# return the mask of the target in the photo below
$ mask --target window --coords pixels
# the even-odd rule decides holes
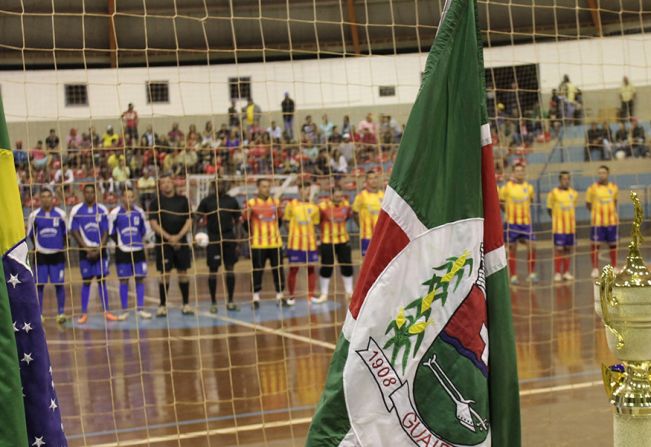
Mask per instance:
[[[231,99],[246,99],[251,98],[251,77],[240,77],[238,78],[229,78],[229,90]]]
[[[382,97],[390,97],[395,96],[395,86],[379,86],[379,96]]]
[[[147,101],[148,104],[157,103],[169,103],[169,83],[166,81],[152,81],[146,83],[146,87]]]
[[[64,86],[65,96],[65,104],[68,108],[68,106],[88,106],[87,84],[67,84]]]

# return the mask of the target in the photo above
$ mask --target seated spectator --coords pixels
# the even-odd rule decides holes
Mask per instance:
[[[636,158],[646,157],[648,152],[648,148],[645,143],[646,140],[644,128],[639,125],[637,118],[630,119],[632,124],[631,131],[631,135],[632,141],[631,148],[632,156]]]
[[[306,115],[305,121],[301,127],[301,134],[302,140],[307,142],[312,145],[316,144],[318,135],[318,130],[316,126],[312,121],[311,115]]]
[[[33,168],[38,171],[42,171],[46,169],[49,164],[50,160],[49,155],[45,151],[43,147],[43,141],[39,140],[34,148],[30,149],[29,154],[30,161]]]
[[[15,147],[13,151],[14,164],[16,169],[26,169],[29,162],[29,157],[27,153],[23,149],[23,144],[20,140],[15,142]]]
[[[316,144],[312,141],[307,138],[303,139],[301,151],[302,155],[306,158],[309,163],[314,163],[319,155],[319,150]]]
[[[80,149],[82,141],[81,137],[78,133],[76,128],[71,128],[69,132],[69,134],[66,139],[66,146],[68,150],[75,150]]]
[[[347,133],[350,134],[352,133],[352,129],[349,116],[345,115],[343,118],[343,122],[342,124],[341,131],[342,135]]]
[[[275,121],[271,121],[271,124],[269,128],[267,128],[267,132],[272,142],[276,144],[280,144],[282,138],[282,134],[283,130],[278,126],[277,125]]]
[[[355,156],[355,145],[351,138],[351,135],[348,133],[344,133],[342,137],[343,137],[343,141],[339,144],[338,148],[341,153],[346,159],[349,164],[354,162]]]
[[[322,144],[326,143],[332,135],[332,131],[334,126],[329,120],[327,114],[322,114],[322,122],[320,126],[319,125],[320,131],[320,140]]]
[[[115,133],[112,125],[108,125],[104,134],[101,140],[101,144],[103,148],[111,148],[118,147],[120,138],[118,134]]]
[[[328,138],[328,142],[330,146],[335,145],[337,145],[341,143],[343,139],[341,134],[339,131],[338,126],[334,125],[332,129],[332,133],[329,139]]]
[[[395,144],[400,142],[402,135],[403,131],[403,127],[399,124],[397,120],[389,115],[387,115],[387,120],[388,118],[390,128],[391,128],[393,139],[393,143]]]
[[[315,162],[315,174],[321,176],[327,176],[331,175],[332,171],[332,166],[330,154],[326,148],[319,149],[318,155]]]
[[[200,141],[202,139],[201,138],[198,132],[195,124],[190,124],[187,136],[186,137],[186,141],[188,141],[192,139],[196,142]]]
[[[373,121],[373,114],[369,112],[366,117],[366,118],[360,121],[357,126],[357,130],[362,136],[366,131],[376,137],[377,131],[376,125]]]
[[[586,133],[585,151],[584,156],[585,161],[598,160],[604,160],[603,130],[599,129],[596,122],[592,122],[590,128]]]
[[[178,153],[176,157],[176,162],[179,166],[183,175],[187,175],[196,171],[198,162],[198,156],[196,148],[196,141],[191,138],[187,143],[185,149]]]
[[[130,179],[131,175],[131,169],[127,165],[125,157],[122,154],[119,158],[118,165],[114,167],[112,171],[112,175],[115,186],[119,192],[123,191],[126,188],[131,188],[131,183]]]
[[[604,121],[601,126],[603,140],[605,159],[609,160],[612,159],[612,146],[614,141],[610,125],[607,121]]]
[[[206,121],[204,129],[201,135],[201,147],[206,148],[215,148],[219,146],[219,140],[217,136],[214,131],[213,126],[211,121]]]
[[[631,156],[631,149],[629,139],[629,135],[628,131],[624,122],[620,122],[619,127],[615,135],[615,145],[614,154],[613,154],[616,159],[622,159]]]
[[[217,133],[217,137],[219,140],[223,140],[227,139],[230,133],[230,131],[227,125],[225,124],[221,124],[221,126],[218,132]]]
[[[179,129],[179,124],[175,122],[172,126],[172,128],[168,133],[167,137],[169,146],[172,147],[178,147],[179,142],[184,141],[186,135]]]
[[[74,174],[72,170],[67,163],[62,163],[57,169],[54,176],[52,181],[49,183],[52,185],[63,185],[66,193],[70,190],[70,186],[75,180]]]
[[[53,151],[58,149],[59,147],[59,138],[56,134],[55,129],[50,129],[49,134],[46,138],[45,140],[46,148],[49,150]]]
[[[154,133],[152,125],[148,125],[140,140],[140,146],[148,148],[152,147],[158,143],[158,135]]]
[[[99,188],[103,196],[107,196],[107,195],[115,193],[115,186],[113,178],[110,174],[107,167],[102,167],[100,170],[99,175],[97,180]]]
[[[340,174],[346,174],[348,171],[348,163],[346,157],[342,154],[340,150],[336,148],[333,150],[331,158],[331,167],[333,172]]]

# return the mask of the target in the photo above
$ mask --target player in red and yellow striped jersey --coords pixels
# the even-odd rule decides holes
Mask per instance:
[[[591,277],[595,278],[599,276],[599,270],[598,249],[600,243],[607,243],[610,248],[610,253],[611,265],[615,268],[617,261],[617,247],[618,233],[617,229],[619,221],[617,210],[617,205],[618,189],[617,185],[609,181],[609,168],[605,165],[599,167],[597,174],[598,178],[597,182],[590,186],[586,193],[586,205],[591,214],[591,234],[592,248],[591,253],[593,268]]]
[[[346,297],[351,298],[353,291],[353,274],[350,238],[346,226],[348,221],[352,216],[352,210],[349,202],[345,197],[340,187],[334,187],[332,199],[325,199],[319,205],[321,216],[321,244],[320,248],[321,258],[320,281],[321,294],[317,302],[326,302],[328,294],[330,281],[334,269],[335,255],[340,266]]]
[[[513,167],[512,178],[500,189],[499,193],[501,206],[505,212],[505,239],[508,244],[508,262],[511,275],[511,284],[517,284],[518,280],[516,269],[517,260],[516,256],[518,241],[528,248],[528,261],[529,273],[528,280],[536,283],[538,279],[535,269],[536,258],[534,241],[535,237],[532,230],[531,207],[534,196],[534,187],[525,180],[526,173],[524,165],[516,163]]]
[[[378,188],[381,180],[375,171],[369,171],[366,175],[366,189],[361,191],[355,198],[352,208],[354,215],[354,219],[360,229],[361,249],[362,256],[365,256],[367,250],[376,224],[380,213],[384,192]]]
[[[292,301],[284,299],[283,293],[284,287],[284,274],[282,264],[282,243],[280,233],[280,218],[279,214],[280,206],[279,200],[270,196],[271,188],[270,180],[261,178],[257,180],[258,193],[256,198],[248,199],[243,217],[248,221],[249,227],[251,254],[253,270],[253,305],[256,310],[259,306],[263,272],[268,259],[271,265],[277,300],[284,305],[293,305]]]
[[[578,194],[574,189],[570,187],[570,173],[566,171],[561,171],[559,175],[559,186],[551,190],[547,197],[547,206],[548,212],[552,218],[552,230],[555,249],[554,259],[555,271],[554,280],[558,282],[563,279],[570,280],[574,279],[573,275],[569,272],[570,262],[570,257],[575,241],[576,225],[575,220],[575,211]]]
[[[288,203],[285,209],[283,219],[289,223],[287,250],[290,266],[287,282],[290,301],[294,299],[297,275],[300,265],[306,265],[308,274],[308,292],[310,299],[314,302],[318,301],[315,296],[316,274],[314,264],[318,262],[318,255],[316,241],[316,226],[320,223],[319,208],[315,204],[310,202],[310,189],[311,183],[303,180],[298,186],[298,199],[294,199]]]

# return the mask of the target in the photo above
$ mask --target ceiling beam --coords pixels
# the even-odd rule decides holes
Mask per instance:
[[[115,0],[108,0],[108,35],[110,54],[110,64],[111,68],[116,68],[118,60],[117,55],[117,39],[115,27]]]
[[[597,36],[602,36],[602,26],[600,12],[596,0],[588,0],[588,6],[590,9],[592,20]]]
[[[360,47],[360,43],[359,32],[357,26],[357,20],[354,2],[354,0],[347,0],[348,14],[348,18],[354,52],[357,55],[359,55],[361,50]]]

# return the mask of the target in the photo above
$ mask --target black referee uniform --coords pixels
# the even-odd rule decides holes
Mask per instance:
[[[189,305],[189,280],[184,274],[191,267],[192,255],[187,239],[187,234],[183,236],[175,248],[156,233],[156,262],[157,270],[163,274],[159,285],[160,301],[160,307],[166,307],[166,298],[169,286],[169,275],[174,268],[179,274],[179,287],[181,291],[184,306]],[[179,234],[190,217],[190,208],[188,198],[176,194],[169,196],[159,194],[157,198],[152,201],[150,207],[149,220],[157,223],[166,233],[172,235]]]
[[[209,239],[207,250],[207,262],[209,273],[208,282],[212,306],[216,305],[217,273],[222,262],[226,271],[225,277],[229,306],[233,301],[235,285],[234,265],[238,260],[237,245],[237,226],[241,216],[240,205],[235,198],[225,193],[219,196],[215,193],[211,193],[200,202],[196,211],[198,217],[205,217],[207,221],[207,232]]]

